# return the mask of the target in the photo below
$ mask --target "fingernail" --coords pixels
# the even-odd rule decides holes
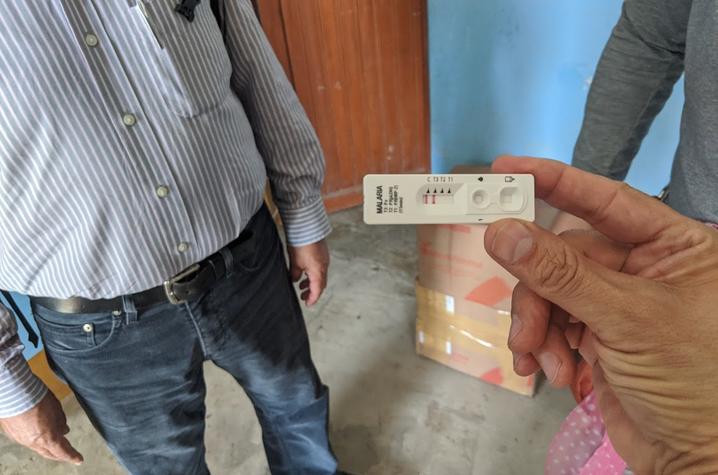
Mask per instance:
[[[543,370],[546,375],[547,379],[551,382],[555,381],[557,377],[562,364],[558,356],[553,353],[549,352],[538,353],[537,358],[539,363]]]
[[[519,316],[515,312],[512,316],[510,329],[508,341],[509,346],[516,336],[521,332],[522,328],[522,322]]]
[[[509,263],[515,263],[527,254],[533,248],[533,237],[530,231],[524,224],[514,221],[509,221],[500,228],[494,237],[491,251],[494,256],[503,261]]]

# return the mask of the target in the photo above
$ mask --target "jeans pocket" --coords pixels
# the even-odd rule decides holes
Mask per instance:
[[[236,269],[239,273],[247,274],[256,272],[259,268],[266,264],[268,253],[266,247],[270,245],[270,241],[259,244],[256,230],[248,229],[245,231],[248,235],[245,241],[239,244],[243,251],[241,256],[235,260],[234,265]]]
[[[63,314],[38,305],[32,305],[33,313],[41,335],[43,344],[49,352],[66,355],[75,354],[87,354],[103,347],[113,340],[117,333],[121,322],[120,318],[110,313],[94,314]]]
[[[239,273],[248,274],[256,272],[261,266],[262,262],[260,253],[255,251],[251,254],[235,262],[236,269]]]

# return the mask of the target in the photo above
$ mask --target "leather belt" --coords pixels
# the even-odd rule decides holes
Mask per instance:
[[[236,263],[255,253],[256,245],[253,232],[249,229],[245,229],[239,237],[223,249],[165,281],[162,285],[137,293],[128,295],[137,309],[150,307],[162,303],[169,303],[179,305],[199,296],[208,290],[217,282],[231,272]],[[62,299],[43,297],[30,297],[31,302],[56,312],[69,314],[92,313],[121,312],[124,307],[123,302],[124,296],[114,298],[93,300],[77,297]]]

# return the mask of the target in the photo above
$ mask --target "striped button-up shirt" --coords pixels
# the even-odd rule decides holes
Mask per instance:
[[[148,289],[221,248],[237,236],[262,203],[263,190],[268,176],[291,246],[317,242],[329,233],[329,223],[319,194],[325,165],[316,135],[262,31],[249,0],[226,0],[225,34],[217,25],[208,0],[199,4],[192,22],[173,11],[177,0],[9,0],[3,2],[0,23],[0,287],[34,296],[106,298]],[[12,318],[3,308],[0,312],[0,418],[18,414],[33,406],[45,394],[45,387],[27,370]]]

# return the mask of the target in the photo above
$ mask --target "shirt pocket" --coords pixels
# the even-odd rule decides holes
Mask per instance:
[[[170,108],[179,115],[185,117],[194,117],[208,112],[220,106],[230,94],[231,63],[219,28],[208,1],[199,3],[195,10],[195,19],[191,22],[174,10],[176,0],[137,0],[133,13],[139,17],[141,27],[146,30],[143,36],[150,45],[148,49],[157,67],[161,92]]]

